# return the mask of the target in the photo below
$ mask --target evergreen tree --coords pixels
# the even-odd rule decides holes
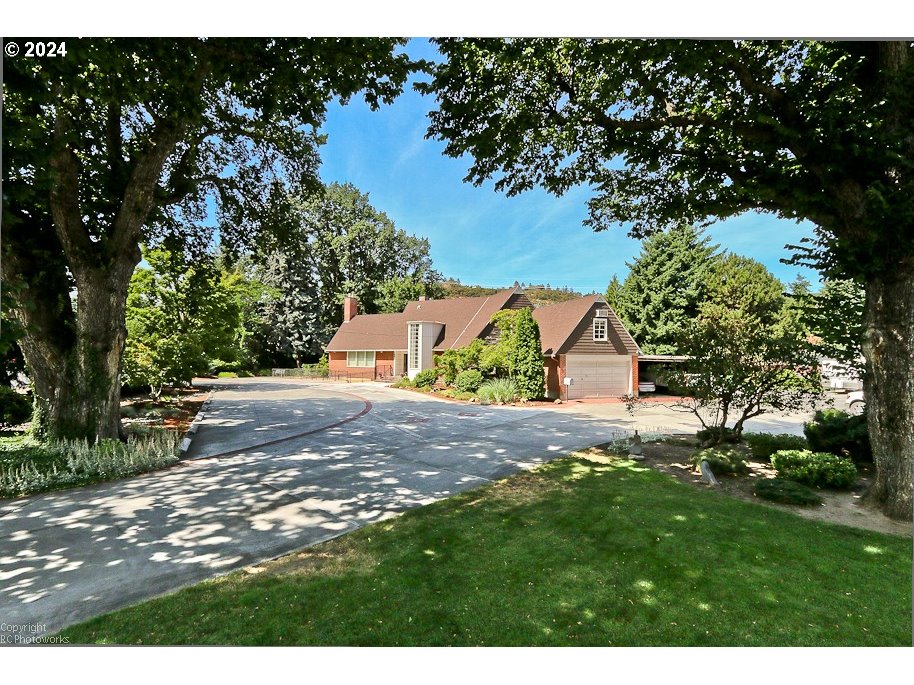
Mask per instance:
[[[614,273],[605,293],[605,299],[611,308],[618,313],[619,311],[621,295],[622,284],[619,280],[617,275]]]
[[[717,248],[702,231],[686,224],[679,225],[644,240],[641,252],[634,262],[626,265],[631,269],[617,297],[618,306],[609,303],[615,309],[634,338],[645,353],[658,354],[675,354],[678,350],[676,340],[685,326],[698,315],[698,308],[704,297],[703,281],[708,268],[714,260]]]
[[[542,348],[539,328],[529,309],[521,309],[517,315],[514,324],[514,341],[512,373],[520,398],[531,399],[542,397],[544,393],[545,378],[542,354]]]
[[[259,280],[271,291],[272,296],[264,300],[260,308],[262,327],[257,336],[259,350],[258,355],[261,364],[274,365],[284,365],[289,359],[298,365],[321,354],[322,345],[328,334],[320,327],[320,307],[315,269],[311,260],[304,256],[289,257],[281,252],[274,252],[267,256],[258,271]]]

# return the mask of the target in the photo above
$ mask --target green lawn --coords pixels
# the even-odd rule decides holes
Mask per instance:
[[[911,645],[911,539],[813,522],[784,511],[728,498],[624,461],[565,458],[544,467],[425,507],[247,572],[242,571],[64,630],[71,643],[314,645]]]

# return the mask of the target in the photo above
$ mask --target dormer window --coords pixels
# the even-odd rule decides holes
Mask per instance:
[[[608,341],[608,319],[604,318],[595,318],[593,321],[593,341]]]

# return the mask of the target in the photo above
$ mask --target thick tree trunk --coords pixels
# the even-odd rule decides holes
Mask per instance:
[[[134,265],[123,264],[104,271],[94,269],[77,278],[75,336],[49,345],[45,332],[27,325],[23,343],[23,351],[33,377],[36,408],[34,419],[36,434],[50,438],[118,439],[123,436],[120,420],[120,363],[126,338],[125,315],[127,287]]]
[[[866,284],[865,324],[866,328],[863,348],[866,359],[866,374],[864,382],[870,438],[877,470],[876,479],[866,496],[867,500],[877,505],[890,517],[902,519],[912,519],[912,466],[914,462],[914,274],[899,268],[900,277],[892,278],[875,278]]]

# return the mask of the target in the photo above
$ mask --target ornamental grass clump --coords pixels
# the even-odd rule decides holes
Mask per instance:
[[[477,395],[482,403],[487,403],[506,404],[514,401],[518,395],[518,390],[516,385],[513,380],[506,378],[500,378],[487,381],[478,388]]]
[[[131,476],[165,467],[177,462],[181,435],[172,431],[156,431],[148,435],[132,438],[128,443],[112,440],[105,440],[92,444],[84,440],[61,440],[43,444],[30,444],[22,450],[5,452],[0,463],[0,497],[11,497]]]

